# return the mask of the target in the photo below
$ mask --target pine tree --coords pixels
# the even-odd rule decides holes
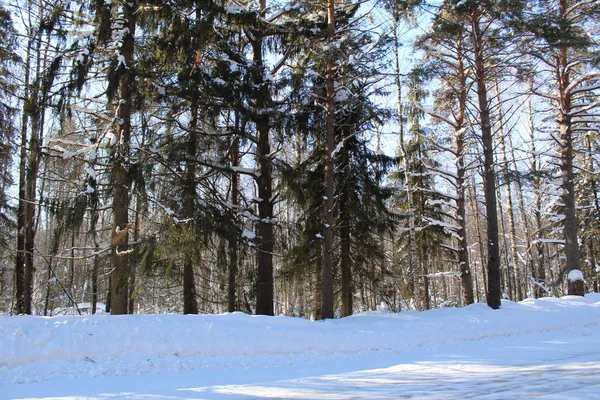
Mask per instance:
[[[561,0],[536,2],[532,7],[533,11],[528,19],[519,26],[530,35],[531,54],[553,71],[547,79],[550,91],[543,93],[544,97],[550,100],[556,111],[557,133],[554,137],[557,142],[560,155],[561,202],[563,210],[560,218],[567,266],[560,273],[568,272],[568,294],[584,295],[584,283],[581,272],[578,233],[579,226],[576,210],[576,196],[575,153],[577,140],[579,133],[586,130],[584,124],[594,120],[594,112],[598,103],[589,101],[589,96],[596,92],[600,74],[595,67],[596,61],[595,51],[597,46],[585,32],[585,26],[593,22],[600,12],[599,6],[594,2]]]

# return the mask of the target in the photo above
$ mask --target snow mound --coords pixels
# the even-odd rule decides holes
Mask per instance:
[[[575,270],[571,270],[568,274],[568,280],[571,282],[580,281],[584,281],[583,271],[576,269]]]
[[[527,299],[520,303],[504,301],[500,310],[492,310],[482,303],[458,309],[447,308],[421,312],[388,313],[380,311],[365,312],[348,318],[315,322],[299,318],[255,316],[238,313],[215,315],[142,315],[112,316],[108,315],[40,317],[0,317],[0,382],[26,383],[53,379],[155,373],[214,368],[239,368],[269,358],[270,363],[286,363],[335,357],[354,357],[364,353],[384,350],[400,353],[426,347],[430,351],[443,344],[465,342],[496,337],[505,337],[525,333],[554,331],[582,325],[593,326],[600,325],[600,294],[590,294],[584,297],[570,296],[562,298]]]

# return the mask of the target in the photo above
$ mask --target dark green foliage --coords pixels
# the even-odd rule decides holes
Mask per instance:
[[[13,146],[16,130],[14,123],[15,111],[13,107],[15,98],[13,96],[16,87],[13,73],[15,65],[20,61],[16,54],[16,33],[13,27],[10,14],[0,5],[0,163],[2,167],[0,171],[0,253],[8,246],[11,236],[11,231],[15,226],[13,214],[15,210],[8,200],[8,191],[13,182],[11,174],[12,159],[14,150]]]

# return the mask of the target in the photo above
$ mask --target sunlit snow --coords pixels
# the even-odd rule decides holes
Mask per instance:
[[[459,309],[447,308],[424,312],[408,311],[394,314],[381,311],[366,312],[347,318],[316,322],[298,318],[255,316],[238,313],[218,315],[146,315],[120,316],[0,317],[0,398],[59,399],[284,399],[293,398],[316,399],[512,399],[525,398],[548,399],[600,399],[600,294],[589,294],[584,297],[569,296],[561,298],[529,299],[519,303],[504,301],[500,310],[492,310],[482,303]]]

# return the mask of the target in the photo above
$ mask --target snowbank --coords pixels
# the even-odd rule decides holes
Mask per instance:
[[[368,312],[342,319],[315,322],[297,318],[254,316],[237,313],[217,315],[164,315],[25,317],[0,317],[0,382],[25,383],[57,378],[61,376],[78,377],[157,373],[176,370],[239,367],[252,362],[252,358],[267,355],[272,359],[294,354],[313,359],[341,354],[383,350],[398,352],[413,350],[422,346],[432,347],[454,341],[471,341],[486,338],[565,329],[570,327],[600,325],[600,294],[590,294],[585,297],[568,296],[561,298],[529,299],[519,303],[504,301],[500,310],[492,310],[482,303],[459,309],[441,309],[424,312],[404,312],[400,313]]]

